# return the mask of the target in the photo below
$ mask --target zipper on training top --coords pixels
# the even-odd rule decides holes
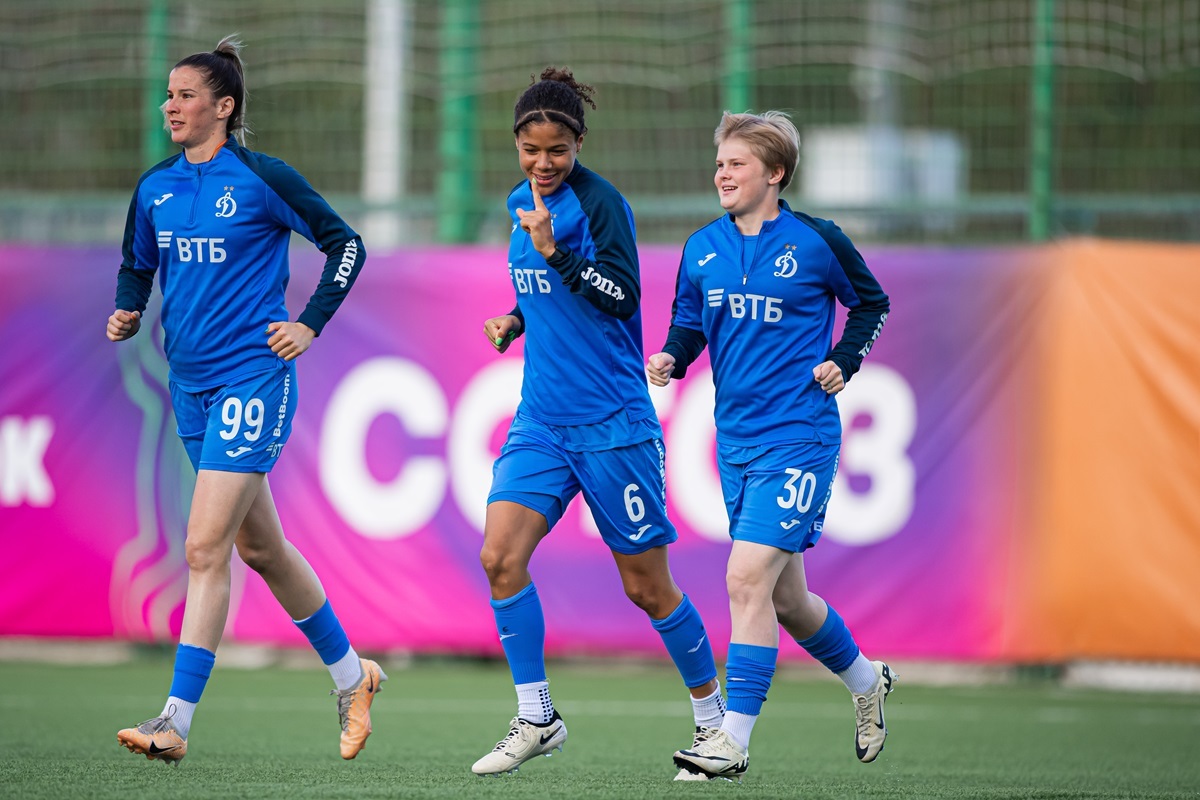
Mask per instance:
[[[197,205],[201,191],[203,173],[201,164],[196,164],[196,186],[187,225],[194,225]]]
[[[755,236],[755,246],[749,269],[745,267],[744,250],[745,240],[746,236],[739,233],[741,241],[741,249],[740,254],[741,266],[743,273],[743,278],[742,283],[744,287],[747,283],[749,272],[753,267],[757,260],[757,255],[759,250],[760,240],[763,232],[760,228],[760,233]]]

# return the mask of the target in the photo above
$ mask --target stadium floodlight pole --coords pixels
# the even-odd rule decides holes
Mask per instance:
[[[479,48],[479,0],[446,0],[442,4],[443,16],[440,37],[441,109],[439,152],[441,162],[438,172],[437,195],[438,216],[437,229],[438,241],[445,243],[463,243],[471,240],[475,227],[478,137],[475,86],[478,76],[476,54]]]
[[[146,10],[144,43],[146,56],[145,61],[145,115],[142,144],[143,168],[164,160],[170,153],[170,140],[164,129],[162,112],[159,107],[165,98],[163,78],[169,67],[167,60],[167,27],[168,9],[167,0],[153,0]]]
[[[368,0],[365,36],[367,44],[364,68],[364,138],[361,195],[367,207],[363,228],[364,240],[385,251],[407,240],[407,218],[397,206],[403,196],[409,156],[409,96],[406,67],[411,46],[412,0]]]
[[[725,7],[726,46],[724,52],[723,108],[738,113],[752,111],[751,54],[752,20],[752,0],[726,0]]]
[[[1028,225],[1029,236],[1034,241],[1044,241],[1050,238],[1051,219],[1053,211],[1052,169],[1053,165],[1054,39],[1054,0],[1034,0],[1033,37],[1031,83],[1030,167],[1029,172],[1030,201]]]

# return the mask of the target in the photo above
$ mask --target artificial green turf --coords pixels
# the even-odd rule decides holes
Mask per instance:
[[[886,705],[890,738],[877,763],[860,765],[853,754],[851,700],[837,680],[777,677],[752,743],[750,771],[740,787],[727,783],[672,783],[671,752],[690,741],[690,706],[674,672],[669,668],[551,664],[552,692],[571,732],[565,753],[528,762],[515,777],[477,779],[468,768],[504,734],[516,703],[507,671],[502,665],[423,661],[408,668],[382,661],[391,678],[373,708],[374,733],[362,755],[348,763],[338,758],[336,709],[327,673],[316,670],[216,668],[194,722],[187,756],[177,769],[130,754],[116,744],[115,731],[158,714],[170,681],[170,662],[157,657],[122,666],[78,667],[0,663],[0,798],[167,798],[528,798],[789,797],[822,798],[1200,798],[1200,697],[1060,689],[1050,682],[970,688],[939,688],[901,684]]]

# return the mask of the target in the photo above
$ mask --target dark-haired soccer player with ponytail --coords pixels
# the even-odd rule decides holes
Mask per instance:
[[[534,549],[560,519],[570,500],[581,491],[615,560],[627,596],[649,616],[692,695],[696,743],[719,726],[724,710],[710,643],[698,611],[673,582],[666,548],[678,535],[666,514],[662,433],[643,374],[639,271],[632,211],[613,185],[577,161],[585,137],[584,103],[594,107],[592,87],[579,84],[568,70],[550,67],[516,101],[513,132],[524,179],[509,194],[507,206],[513,224],[507,261],[518,302],[512,312],[485,321],[485,336],[502,353],[516,335],[525,335],[522,399],[494,469],[481,560],[488,577],[498,633],[516,685],[518,708],[507,735],[471,768],[479,776],[511,772],[527,760],[563,747],[568,732],[550,697],[544,660],[545,625],[540,600],[528,569]]]
[[[107,321],[107,338],[118,342],[137,334],[157,271],[163,296],[162,314],[172,402],[181,438],[197,475],[185,542],[189,572],[186,603],[169,696],[160,715],[118,733],[118,741],[133,752],[176,765],[186,754],[192,717],[211,672],[229,611],[231,549],[266,581],[275,597],[316,649],[335,681],[341,727],[341,757],[354,759],[371,731],[370,706],[385,676],[375,662],[357,657],[310,564],[284,536],[267,478],[290,435],[297,399],[295,359],[306,351],[345,298],[366,258],[361,240],[299,173],[283,162],[243,147],[246,92],[239,42],[227,36],[212,52],[189,55],[171,70],[163,112],[172,141],[183,150],[147,171],[138,182],[128,213],[114,312]],[[283,297],[289,274],[288,245],[293,230],[315,243],[328,258],[316,290],[298,319],[290,321]]]

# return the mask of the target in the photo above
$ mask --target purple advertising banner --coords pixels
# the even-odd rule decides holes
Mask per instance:
[[[483,320],[512,309],[513,292],[499,248],[431,248],[371,257],[341,311],[298,363],[299,402],[294,432],[269,480],[287,536],[313,564],[357,648],[499,655],[487,584],[478,559],[492,464],[520,396],[521,342],[499,356],[483,336]],[[1020,524],[1013,502],[1030,456],[1020,366],[1032,348],[1029,319],[1039,312],[1042,256],[1038,250],[868,250],[867,260],[892,299],[893,313],[863,369],[839,398],[845,430],[840,471],[823,539],[805,558],[811,588],[840,610],[866,652],[883,656],[985,660],[1003,658],[1012,636],[1005,592]],[[0,360],[0,635],[168,640],[178,635],[186,586],[185,523],[194,478],[174,431],[155,298],[138,337],[116,345],[104,338],[120,254],[114,249],[0,248],[0,331],[6,344]],[[730,633],[724,570],[730,540],[713,455],[712,386],[705,360],[684,380],[651,392],[665,429],[669,509],[681,535],[671,550],[672,574],[702,612],[715,646],[722,653]],[[665,657],[658,635],[624,595],[616,569],[580,499],[535,553],[531,568],[547,617],[547,650],[552,654],[640,654]],[[304,640],[259,578],[235,559],[227,640],[300,646]],[[667,331],[678,257],[675,248],[642,248],[645,353],[657,352]],[[321,254],[296,252],[288,304],[294,316],[316,284]],[[808,658],[794,643],[783,643],[784,658]]]

